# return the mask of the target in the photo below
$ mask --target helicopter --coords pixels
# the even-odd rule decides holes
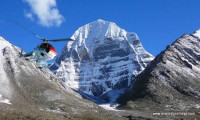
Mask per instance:
[[[69,38],[57,39],[49,40],[42,38],[40,38],[40,40],[44,41],[35,48],[34,49],[33,51],[25,54],[23,54],[22,50],[20,54],[19,52],[19,56],[22,57],[23,57],[27,60],[32,61],[36,61],[39,65],[41,67],[47,67],[47,62],[45,62],[53,59],[54,59],[57,54],[57,53],[56,49],[48,42],[54,42],[69,41],[73,41],[73,39]]]
[[[47,61],[54,59],[57,54],[57,52],[53,46],[48,42],[55,42],[70,41],[74,41],[73,39],[69,38],[53,39],[52,40],[46,39],[42,37],[41,37],[24,26],[16,22],[14,23],[16,24],[24,29],[35,36],[35,37],[40,38],[38,39],[42,41],[42,43],[41,43],[35,48],[34,49],[32,52],[27,53],[23,53],[23,52],[22,48],[20,54],[19,52],[19,57],[23,57],[27,60],[32,61],[36,61],[36,62],[39,66],[40,67],[46,67],[48,66]]]

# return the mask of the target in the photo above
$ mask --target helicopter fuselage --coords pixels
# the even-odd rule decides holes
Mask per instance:
[[[47,43],[43,43],[39,45],[38,44],[38,48],[37,46],[34,51],[38,57],[39,59],[44,60],[50,60],[54,58],[57,54],[56,50],[54,48],[51,44]]]
[[[53,59],[57,54],[56,50],[54,48],[51,44],[47,43],[43,43],[39,45],[34,49],[34,50],[33,52],[25,54],[24,56],[23,54],[24,57],[30,60],[43,61],[47,61]]]

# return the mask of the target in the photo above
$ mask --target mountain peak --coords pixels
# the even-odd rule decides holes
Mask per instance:
[[[95,21],[93,22],[104,23],[109,22],[102,19],[98,19]]]
[[[99,38],[110,37],[114,37],[125,36],[126,31],[115,24],[115,23],[107,21],[100,19],[96,20],[98,21],[94,21],[83,26],[78,29],[72,37],[74,39],[78,39],[83,38],[81,39],[94,38]]]
[[[131,82],[131,78],[133,78],[141,72],[154,57],[145,50],[136,34],[132,32],[127,32],[123,29],[116,25],[115,23],[99,19],[81,27],[76,31],[72,37],[75,41],[67,43],[61,54],[56,61],[52,68],[57,74],[64,85],[69,86],[82,92],[94,96],[100,96],[107,93],[112,90],[120,90],[128,87]]]
[[[95,21],[94,21],[88,24],[95,24],[102,25],[106,25],[107,27],[111,26],[115,27],[119,27],[120,28],[117,24],[116,26],[116,23],[110,21],[102,20],[104,19],[99,19]]]
[[[101,19],[97,19],[98,22],[104,22],[106,20]]]

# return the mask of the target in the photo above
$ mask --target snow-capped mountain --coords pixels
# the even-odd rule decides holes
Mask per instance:
[[[1,37],[0,38],[0,67],[1,65],[0,72],[0,116],[1,120],[30,119],[50,119],[54,120],[75,119],[105,119],[103,118],[110,119],[115,119],[115,117],[109,115],[104,111],[99,107],[93,103],[76,96],[76,93],[69,88],[62,86],[56,77],[50,70],[46,69],[42,69],[38,68],[36,64],[33,62],[25,60],[24,58],[18,57],[19,52],[19,48],[13,45]]]
[[[184,110],[191,111],[196,112],[194,111],[199,111],[200,101],[200,29],[193,34],[185,34],[178,39],[171,45],[169,46],[154,59],[146,68],[141,74],[137,76],[128,93],[122,96],[119,100],[122,103],[126,102],[129,107],[133,109],[142,107],[155,110],[160,109],[165,110],[172,113],[172,110]],[[134,108],[130,106],[136,107]]]
[[[59,79],[67,86],[69,86],[74,89],[80,90],[80,91],[90,95],[96,96],[100,96],[112,90],[118,90],[123,89],[128,87],[133,79],[141,72],[154,57],[145,50],[142,45],[136,33],[132,32],[127,32],[123,29],[116,25],[115,23],[106,21],[100,19],[90,23],[83,26],[76,30],[74,34],[71,38],[76,41],[68,42],[62,51],[61,55],[57,59],[51,69],[54,70]]]

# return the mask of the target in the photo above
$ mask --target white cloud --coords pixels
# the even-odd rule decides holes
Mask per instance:
[[[37,17],[38,20],[40,25],[47,27],[56,26],[60,26],[63,21],[64,21],[64,17],[60,14],[58,8],[57,10],[56,0],[22,0],[27,3],[28,3],[31,8],[30,11],[26,12],[25,11],[25,16],[33,20],[33,15]]]

